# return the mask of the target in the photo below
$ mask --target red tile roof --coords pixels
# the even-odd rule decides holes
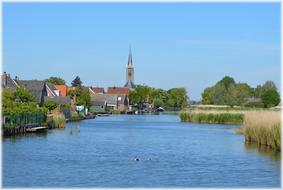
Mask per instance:
[[[104,88],[102,87],[91,87],[91,90],[95,93],[104,93]]]
[[[108,94],[121,94],[128,95],[130,90],[128,87],[108,87],[108,91],[107,89]]]

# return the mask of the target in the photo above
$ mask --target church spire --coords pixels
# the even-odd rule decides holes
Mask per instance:
[[[131,66],[133,65],[132,60],[131,46],[130,46],[128,60],[128,66],[132,65]]]

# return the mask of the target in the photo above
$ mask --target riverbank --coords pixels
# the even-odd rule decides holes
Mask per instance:
[[[207,112],[209,113],[199,112],[186,112],[180,113],[181,122],[190,122],[201,123],[220,124],[242,124],[243,120],[243,114],[241,113],[213,113]]]
[[[281,151],[281,120],[280,116],[281,116],[280,112],[270,111],[250,111],[252,112],[247,112],[244,116],[244,120],[242,130],[242,132],[245,137],[245,141],[248,142],[252,142],[256,143],[260,146],[266,146],[270,148],[274,149],[278,151]]]
[[[245,136],[245,142],[252,143],[256,143],[260,146],[266,146],[277,151],[281,151],[281,138],[280,140],[281,128],[280,111],[270,110],[234,110],[227,111],[219,110],[196,110],[188,112],[183,112],[179,114],[182,122],[204,123],[217,124],[239,124],[243,126],[235,132],[238,134],[241,134]]]

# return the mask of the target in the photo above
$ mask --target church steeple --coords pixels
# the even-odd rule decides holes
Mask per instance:
[[[130,46],[128,58],[128,62],[126,68],[126,82],[125,87],[132,88],[134,88],[135,84],[134,86],[134,68],[133,64],[132,57],[131,47]]]
[[[131,46],[129,50],[128,62],[128,66],[131,65],[133,65],[132,59]]]

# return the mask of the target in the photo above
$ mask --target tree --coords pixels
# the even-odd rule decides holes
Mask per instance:
[[[91,97],[88,89],[80,88],[75,88],[77,89],[68,91],[68,96],[73,100],[75,100],[76,104],[76,105],[80,106],[82,105],[88,108],[90,108],[91,104]]]
[[[23,87],[17,87],[15,91],[13,93],[12,99],[17,102],[35,102],[35,97],[27,90]]]
[[[46,79],[46,81],[55,85],[65,85],[66,83],[67,82],[59,77],[51,77],[48,79]]]
[[[147,86],[143,85],[137,85],[137,86],[133,92],[132,90],[129,94],[129,98],[131,102],[131,104],[137,104],[139,110],[142,109],[143,105],[145,102],[149,102],[150,104],[150,98],[149,98],[150,96],[151,88]]]
[[[269,90],[277,90],[276,86],[273,81],[266,81],[262,86],[263,92],[265,92]]]
[[[81,81],[79,76],[78,76],[72,81],[71,85],[74,87],[81,87],[82,85],[82,81]]]
[[[280,96],[278,92],[276,90],[272,89],[270,90],[266,90],[268,91],[264,92],[261,98],[264,105],[264,107],[268,108],[270,107],[277,106],[280,102]]]
[[[217,84],[223,84],[226,90],[228,90],[228,88],[230,85],[231,84],[235,84],[235,82],[233,78],[228,76],[226,76],[222,78]]]
[[[171,103],[171,106],[174,101],[174,106],[172,107],[182,109],[186,107],[188,103],[188,98],[187,93],[185,88],[173,88],[169,90],[168,89],[169,98],[168,102],[171,99],[170,105]]]
[[[75,89],[77,90],[76,95],[77,93],[76,99],[77,97],[76,102],[77,105],[82,105],[88,108],[92,107],[91,106],[91,97],[88,89],[84,89],[78,88],[80,89]]]
[[[214,89],[211,87],[207,88],[206,88],[202,94],[202,104],[212,104],[214,103],[213,100]]]
[[[57,105],[54,101],[50,100],[48,100],[44,102],[44,107],[46,107],[48,109],[49,113],[53,110],[56,109]]]

